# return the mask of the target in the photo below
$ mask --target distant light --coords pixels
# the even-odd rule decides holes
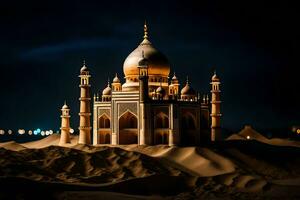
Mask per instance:
[[[28,135],[32,135],[33,133],[32,129],[31,131],[30,129],[28,132]]]
[[[50,130],[49,133],[51,136],[53,134],[53,130]]]
[[[300,135],[300,129],[297,129],[296,133],[299,135]]]
[[[8,134],[11,135],[13,133],[12,130],[8,130]]]
[[[46,130],[45,135],[49,136],[47,135],[50,135],[50,131],[47,131]]]
[[[41,129],[39,127],[37,130],[36,128],[37,133],[41,133]]]
[[[18,133],[21,135],[25,134],[25,130],[24,129],[20,129],[19,128]]]
[[[45,135],[45,131],[41,131],[41,135],[44,136]]]
[[[34,132],[34,135],[38,135],[38,134],[37,130],[34,130],[33,134]]]
[[[4,135],[5,133],[5,131],[4,130],[0,130],[0,135]]]
[[[250,138],[249,134],[246,138],[249,140]]]
[[[74,133],[74,129],[70,129],[69,133],[70,132],[72,135]]]

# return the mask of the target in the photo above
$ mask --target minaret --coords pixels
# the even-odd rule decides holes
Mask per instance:
[[[221,140],[221,134],[220,119],[222,115],[221,116],[220,109],[220,103],[221,105],[220,96],[220,81],[216,73],[216,71],[212,77],[211,82],[210,84],[212,85],[211,96],[211,120],[211,141]]]
[[[147,137],[147,130],[148,128],[146,122],[147,124],[147,103],[149,99],[148,86],[148,60],[145,58],[144,51],[142,53],[142,58],[139,62],[138,64],[139,74],[139,89],[140,109],[140,114],[139,116],[140,120],[139,143],[140,145],[149,144],[149,138],[145,138]]]
[[[88,69],[84,61],[82,68],[81,67],[79,78],[80,76],[80,86],[79,84],[80,90],[80,99],[79,97],[80,105],[80,110],[79,114],[80,118],[79,131],[79,139],[78,143],[81,144],[90,144],[91,142],[91,131],[90,116],[91,118],[90,103],[91,100],[90,95],[90,90],[91,84],[90,86],[89,80],[91,76],[89,73]]]
[[[174,74],[171,80],[171,84],[169,86],[169,97],[170,95],[173,99],[177,99],[179,92],[179,85],[180,85],[177,77],[176,76],[175,71]]]
[[[59,145],[65,145],[66,143],[70,143],[70,117],[69,112],[70,110],[66,104],[66,102],[65,102],[61,110],[62,111],[61,120],[61,126],[60,131],[61,129],[61,134],[60,138]]]

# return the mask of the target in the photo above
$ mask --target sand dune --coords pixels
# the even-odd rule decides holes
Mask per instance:
[[[193,147],[178,147],[156,146],[136,146],[130,145],[132,146],[128,146],[122,147],[128,150],[140,152],[150,156],[155,157],[161,160],[165,163],[180,169],[181,170],[191,174],[195,176],[206,177],[229,173],[235,171],[235,165],[229,160],[222,156],[215,153],[209,149],[205,148]]]
[[[18,151],[26,149],[26,147],[22,146],[24,145],[19,144],[14,141],[10,141],[8,142],[0,143],[0,149],[1,147],[6,149],[8,150],[17,151]]]
[[[295,142],[289,147],[289,141],[279,141],[280,145],[274,144],[267,139],[252,129],[247,128],[225,141],[212,148],[190,147],[170,147],[165,145],[149,146],[127,145],[114,146],[110,145],[102,145],[94,146],[77,144],[77,137],[72,135],[72,142],[64,147],[57,146],[59,141],[59,135],[53,135],[38,141],[20,144],[13,142],[0,143],[0,181],[5,182],[4,177],[24,178],[34,181],[27,184],[34,184],[33,188],[41,184],[43,190],[49,187],[48,183],[52,183],[53,190],[61,190],[61,188],[76,189],[85,191],[90,190],[95,192],[61,192],[61,200],[66,195],[72,198],[96,198],[96,190],[126,193],[131,195],[110,194],[118,199],[130,199],[136,197],[136,199],[147,199],[146,195],[159,195],[158,198],[162,198],[160,192],[166,195],[177,195],[175,199],[193,199],[197,198],[212,199],[220,197],[237,199],[244,198],[249,199],[274,197],[275,192],[281,198],[292,197],[300,197],[296,191],[300,188],[300,150]],[[252,139],[245,142],[245,137],[250,134]],[[191,192],[188,188],[193,188]]]
[[[283,146],[287,146],[300,147],[300,142],[298,141],[294,141],[286,139],[276,138],[269,139],[265,137],[261,134],[259,133],[250,126],[245,126],[239,133],[231,135],[225,140],[247,140],[247,136],[251,137],[250,138],[250,140],[257,140],[257,141],[272,145]]]

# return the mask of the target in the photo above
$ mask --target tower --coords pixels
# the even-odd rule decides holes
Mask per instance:
[[[121,91],[122,89],[121,83],[119,78],[118,77],[117,72],[113,80],[112,86],[112,90],[115,91]]]
[[[61,129],[61,134],[60,138],[59,145],[63,145],[67,143],[70,143],[70,117],[69,112],[70,110],[66,104],[66,102],[65,102],[61,110],[62,111],[61,120],[61,126],[60,131]]]
[[[91,76],[89,73],[88,69],[84,61],[82,68],[81,67],[79,78],[80,76],[80,86],[79,84],[80,90],[80,99],[79,97],[80,105],[80,110],[79,114],[80,118],[79,131],[79,139],[78,143],[83,144],[90,144],[91,142],[91,133],[90,116],[91,118],[90,103],[91,100],[90,95],[90,90],[91,84],[90,86],[89,80]]]
[[[174,74],[171,80],[171,84],[169,86],[169,96],[173,97],[171,98],[173,99],[177,99],[179,92],[179,85],[180,85],[175,73],[174,71]]]
[[[149,98],[148,87],[148,61],[144,56],[144,51],[142,51],[142,58],[139,62],[138,64],[139,74],[139,94],[140,114],[140,123],[139,140],[139,144],[142,145],[146,144],[148,143],[146,138],[147,126],[147,103]],[[147,29],[145,27],[145,35]]]
[[[220,81],[215,71],[213,76],[212,77],[211,82],[210,84],[212,85],[211,96],[211,115],[210,113],[211,119],[211,141],[215,141],[221,139],[221,134],[220,119],[222,115],[221,116],[220,109],[220,103],[221,105],[220,96]]]

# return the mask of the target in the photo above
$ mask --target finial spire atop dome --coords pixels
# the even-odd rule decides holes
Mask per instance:
[[[144,37],[142,38],[147,39],[148,39],[148,29],[147,24],[145,19],[144,28]]]
[[[62,109],[68,109],[68,107],[66,103],[66,99],[64,102],[64,106],[63,104]]]
[[[177,79],[175,71],[174,71],[172,79],[173,80]]]
[[[219,81],[219,77],[217,75],[216,70],[214,70],[214,75],[212,77],[212,81]]]
[[[83,65],[80,71],[83,72],[89,70],[87,68],[85,59],[83,59]]]

